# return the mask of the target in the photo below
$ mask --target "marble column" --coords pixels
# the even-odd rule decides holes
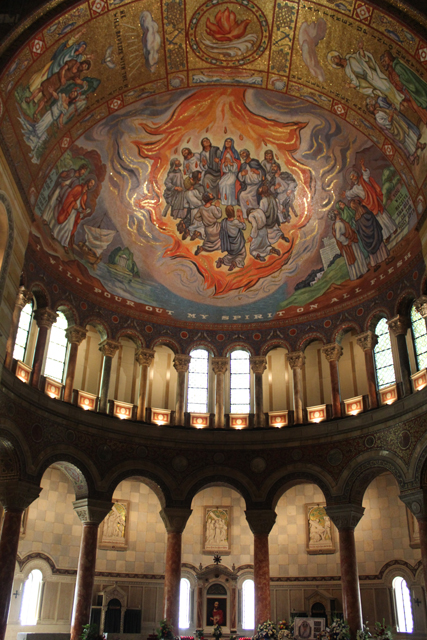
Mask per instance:
[[[338,362],[343,352],[342,347],[336,343],[331,343],[324,346],[322,349],[323,354],[329,362],[331,383],[332,399],[332,410],[333,418],[337,418],[341,417],[341,403],[340,388],[339,375]]]
[[[73,610],[71,625],[71,640],[78,640],[82,632],[83,626],[89,623],[92,600],[92,595],[94,582],[97,548],[98,529],[99,525],[110,511],[112,507],[112,503],[108,501],[103,501],[86,498],[73,502],[74,510],[83,524],[80,550],[78,563]]]
[[[37,388],[39,387],[40,379],[45,353],[48,333],[52,326],[57,321],[57,313],[46,307],[38,309],[34,312],[34,318],[36,321],[39,328],[34,356],[32,378],[31,383],[33,387]]]
[[[356,338],[357,345],[364,351],[366,375],[368,385],[369,407],[370,409],[374,409],[378,407],[378,399],[377,395],[375,371],[374,358],[374,350],[378,340],[376,334],[370,330],[360,334]]]
[[[417,520],[419,528],[420,543],[421,557],[423,568],[424,581],[427,586],[427,490],[423,489],[417,489],[405,492],[400,494],[400,498],[411,512]]]
[[[261,623],[271,619],[270,582],[269,549],[269,544],[268,537],[276,519],[276,513],[272,510],[266,510],[246,510],[245,513],[249,526],[254,536],[254,574],[255,596],[255,628]]]
[[[326,506],[326,512],[339,531],[340,560],[343,609],[344,618],[348,621],[352,640],[356,640],[356,635],[358,630],[362,629],[362,612],[359,579],[358,573],[354,530],[364,513],[364,508],[358,505],[349,503],[340,505]]]
[[[398,315],[387,322],[390,330],[396,338],[397,344],[400,369],[403,395],[406,396],[412,394],[411,376],[411,372],[408,351],[406,341],[406,336],[407,332],[410,327],[410,320],[404,316]]]
[[[135,357],[136,361],[140,366],[140,385],[137,412],[137,421],[145,421],[146,405],[148,371],[156,353],[150,349],[141,348],[137,350]]]
[[[10,370],[12,368],[13,354],[16,338],[20,318],[21,310],[33,299],[32,293],[28,290],[21,286],[18,291],[15,303],[9,335],[6,346],[5,362],[4,367]]]
[[[108,409],[108,398],[110,381],[112,364],[113,359],[120,346],[118,342],[106,339],[99,344],[99,349],[104,356],[100,389],[99,411],[102,413],[107,413]]]
[[[176,636],[179,632],[179,599],[181,570],[182,533],[193,510],[185,508],[181,508],[165,507],[160,513],[167,531],[167,541],[164,592],[163,611],[163,616],[172,626]]]
[[[265,420],[263,402],[263,381],[262,376],[267,367],[267,364],[265,356],[255,356],[250,358],[250,363],[255,379],[255,428],[260,428],[265,427]]]
[[[21,527],[22,512],[40,495],[41,487],[30,483],[17,480],[8,481],[0,481],[0,502],[4,509],[4,516],[0,540],[0,640],[4,640],[5,636],[11,596]]]
[[[79,326],[75,325],[67,328],[66,333],[67,340],[70,344],[70,348],[67,371],[64,390],[64,401],[71,403],[73,394],[74,382],[76,366],[79,345],[86,339],[87,330]]]
[[[294,424],[303,424],[303,396],[302,373],[302,369],[305,363],[305,354],[301,351],[289,352],[286,357],[289,365],[293,373],[294,405]]]
[[[215,393],[215,428],[224,428],[224,376],[228,369],[229,359],[228,357],[215,357],[211,358],[212,368],[216,378]]]
[[[177,387],[176,407],[175,414],[175,424],[183,426],[184,424],[185,398],[185,389],[186,373],[188,372],[191,356],[182,354],[176,354],[174,360],[173,364],[178,374]]]

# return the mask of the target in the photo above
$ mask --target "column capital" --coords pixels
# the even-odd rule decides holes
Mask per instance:
[[[338,530],[347,529],[354,529],[358,524],[364,513],[365,509],[361,506],[354,504],[344,504],[340,505],[336,505],[326,506],[326,512]]]
[[[39,328],[44,327],[50,329],[57,319],[58,314],[47,307],[43,307],[45,308],[40,308],[35,310],[34,317],[36,321]]]
[[[289,365],[292,370],[297,369],[302,369],[305,363],[305,357],[304,352],[300,351],[294,351],[296,352],[291,352],[286,355],[286,358]]]
[[[135,357],[136,362],[140,365],[150,366],[155,356],[155,351],[153,350],[143,348],[139,348],[136,352]]]
[[[211,361],[212,367],[212,369],[215,375],[219,374],[220,373],[224,374],[227,372],[229,364],[229,358],[227,357],[212,357]]]
[[[326,345],[322,348],[322,353],[326,358],[328,362],[334,361],[338,362],[343,352],[342,346],[334,342],[335,343],[330,343]]]
[[[117,342],[113,340],[106,339],[99,343],[99,349],[104,356],[113,358],[116,353],[119,349],[121,345]]]
[[[422,520],[427,520],[427,490],[423,489],[414,489],[416,490],[406,491],[401,493],[399,497],[406,506],[417,519]]]
[[[361,333],[356,336],[356,342],[358,345],[364,352],[369,351],[373,351],[378,341],[376,334],[372,331],[368,330],[367,332]]]
[[[399,315],[387,321],[387,323],[390,329],[396,337],[400,335],[406,335],[410,325],[410,321],[406,316]]]
[[[70,344],[76,344],[79,346],[86,338],[87,334],[87,330],[83,327],[76,325],[67,328],[65,332],[67,339]]]
[[[261,509],[259,510],[246,510],[245,513],[247,521],[251,530],[254,535],[261,534],[268,535],[272,528],[275,523],[277,515],[274,510]]]
[[[190,362],[191,360],[191,356],[183,354],[176,354],[174,358],[173,365],[177,372],[184,372],[184,373],[188,371]]]
[[[417,299],[415,301],[415,307],[418,313],[425,319],[427,318],[427,297],[426,295],[422,295]]]
[[[37,499],[42,489],[40,486],[28,482],[14,479],[14,480],[0,481],[0,502],[6,511],[24,511],[33,501]]]
[[[267,363],[266,358],[265,356],[254,356],[250,357],[250,363],[252,370],[254,374],[263,374],[267,367]]]
[[[80,520],[85,524],[100,524],[112,509],[113,503],[109,501],[105,501],[86,498],[73,501],[73,507]]]
[[[29,303],[32,301],[33,297],[33,293],[24,287],[20,287],[18,291],[15,303],[15,305],[22,309]]]
[[[186,508],[166,507],[160,511],[160,515],[165,525],[165,527],[168,533],[182,533],[192,512],[192,509]]]

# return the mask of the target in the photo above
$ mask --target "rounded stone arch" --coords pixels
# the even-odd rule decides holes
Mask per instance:
[[[330,502],[332,495],[332,488],[329,479],[322,477],[320,469],[318,471],[305,469],[284,473],[282,477],[278,478],[269,489],[266,500],[269,505],[270,503],[275,510],[280,499],[287,491],[295,486],[308,483],[316,485],[322,492],[325,497],[326,502]]]
[[[11,480],[18,480],[21,476],[21,457],[18,453],[17,447],[11,440],[8,433],[7,435],[0,435],[0,481]]]
[[[336,342],[337,344],[341,344],[342,340],[346,334],[354,330],[357,334],[362,332],[359,324],[355,322],[348,322],[342,324],[338,327],[336,329],[332,335],[332,342]]]
[[[32,293],[36,303],[36,308],[50,307],[51,301],[49,293],[47,289],[43,283],[37,282],[33,282],[30,288],[31,293]]]
[[[185,350],[186,355],[190,355],[191,351],[202,348],[207,350],[212,357],[218,357],[219,353],[216,347],[206,340],[196,340],[189,345],[189,347]]]
[[[49,467],[53,466],[63,472],[73,486],[75,492],[76,500],[89,497],[94,497],[97,493],[95,482],[93,477],[86,464],[76,457],[69,454],[62,454],[60,452],[50,455],[41,463],[37,470],[36,477],[38,482],[40,483],[45,472]]]
[[[409,480],[418,488],[420,487],[427,488],[427,433],[422,436],[422,437],[416,446],[412,455],[412,458],[408,466],[409,474]],[[425,420],[421,417],[415,419],[418,424],[419,420],[423,425]]]
[[[387,471],[392,474],[401,490],[405,489],[406,480],[403,469],[397,457],[390,454],[388,458],[381,458],[376,456],[362,461],[358,457],[358,463],[351,465],[346,471],[339,483],[341,491],[340,497],[353,504],[362,505],[364,495],[368,487],[375,478]],[[367,458],[365,453],[362,458]]]
[[[89,316],[87,319],[85,318],[82,325],[85,329],[89,325],[95,329],[98,333],[100,337],[100,342],[107,339],[111,339],[111,332],[109,327],[105,321],[96,316]]]
[[[255,351],[252,346],[251,346],[245,342],[239,341],[235,341],[225,347],[222,354],[224,358],[230,356],[231,352],[237,350],[242,350],[248,352],[251,357],[255,355]]]
[[[154,350],[156,346],[165,346],[172,350],[172,351],[176,356],[182,353],[181,347],[178,342],[171,338],[160,337],[153,340],[149,347],[152,350]]]
[[[278,348],[282,348],[286,349],[289,354],[292,350],[290,345],[286,340],[282,339],[272,339],[264,343],[259,354],[266,357],[271,350]]]
[[[59,301],[54,307],[54,311],[63,313],[67,321],[69,327],[76,325],[79,325],[79,317],[77,312],[74,306],[67,301]]]
[[[162,509],[173,500],[171,490],[167,483],[157,470],[148,469],[142,464],[138,466],[130,464],[121,465],[115,470],[108,473],[108,477],[103,484],[105,488],[103,492],[111,499],[118,485],[123,481],[132,478],[136,478],[152,490],[159,500]],[[169,482],[172,482],[172,478],[168,478]]]
[[[225,469],[219,474],[216,467],[207,467],[202,471],[187,477],[181,488],[185,505],[190,508],[194,497],[201,491],[207,488],[215,486],[221,486],[233,489],[239,493],[245,501],[246,509],[251,509],[257,502],[256,497],[257,489],[250,479],[240,472],[232,469]],[[263,508],[269,508],[266,504]]]
[[[408,288],[400,294],[396,302],[395,307],[395,315],[403,316],[410,319],[411,308],[414,302],[417,297],[415,290],[411,288]]]
[[[395,559],[388,562],[382,566],[379,572],[379,576],[388,587],[391,588],[394,578],[402,576],[410,587],[416,580],[416,568],[406,561],[398,559]]]
[[[376,326],[381,319],[385,318],[386,320],[390,320],[390,313],[388,309],[384,307],[380,307],[382,308],[378,308],[371,312],[365,322],[365,331],[369,330],[375,333]]]
[[[296,351],[305,351],[309,344],[316,341],[320,341],[323,345],[327,344],[327,340],[323,334],[319,332],[312,332],[305,335],[301,338],[297,344]]]
[[[14,240],[14,224],[12,208],[8,198],[4,192],[0,190],[0,261],[0,303],[2,299],[11,260]]]
[[[114,338],[117,342],[122,338],[127,338],[132,341],[135,345],[137,349],[144,348],[146,344],[145,340],[140,333],[134,330],[124,328],[119,331]]]

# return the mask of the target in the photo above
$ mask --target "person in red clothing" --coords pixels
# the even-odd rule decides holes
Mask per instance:
[[[223,611],[219,608],[219,603],[217,600],[214,604],[214,609],[212,610],[212,614],[210,618],[212,622],[213,626],[219,625],[223,625],[224,621],[224,615]]]
[[[88,178],[85,182],[76,186],[69,192],[64,201],[62,206],[57,215],[57,226],[55,236],[58,241],[66,248],[72,248],[74,244],[74,237],[77,230],[78,226],[82,219],[88,217],[92,210],[86,207],[88,192],[92,191],[97,183],[93,176]]]

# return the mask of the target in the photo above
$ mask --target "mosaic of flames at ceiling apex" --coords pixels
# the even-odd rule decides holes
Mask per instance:
[[[36,217],[29,241],[47,270],[62,284],[99,303],[159,316],[210,323],[247,322],[295,317],[353,306],[389,287],[421,249],[415,226],[427,203],[427,44],[394,17],[361,0],[329,0],[313,2],[230,0],[87,0],[54,17],[21,48],[0,76],[0,128]]]

